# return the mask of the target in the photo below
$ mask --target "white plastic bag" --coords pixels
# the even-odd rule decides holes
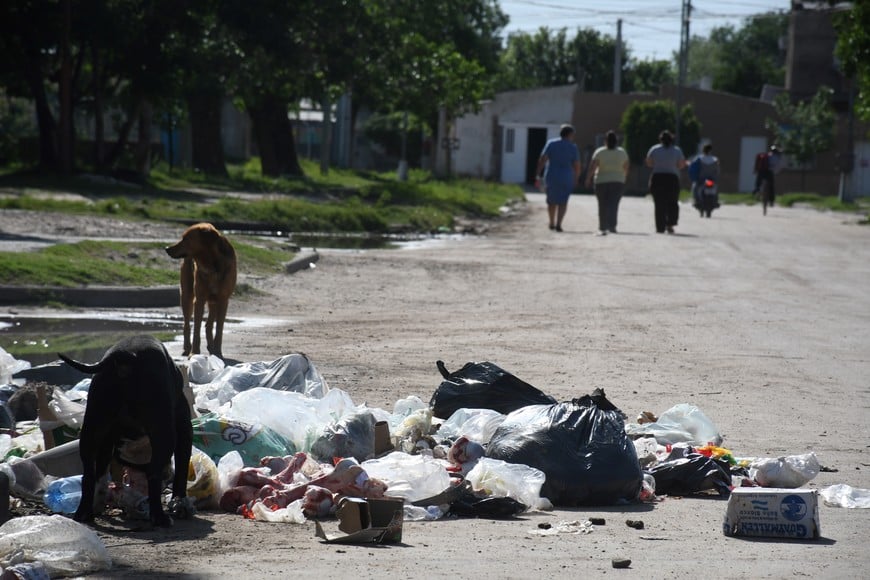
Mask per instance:
[[[441,426],[435,435],[436,439],[451,439],[461,436],[465,436],[469,439],[483,445],[487,444],[498,427],[507,416],[491,409],[470,409],[462,408],[455,411]]]
[[[221,408],[220,413],[230,418],[265,425],[289,439],[299,451],[308,451],[325,426],[355,411],[356,407],[348,394],[340,389],[331,389],[322,399],[312,398],[296,392],[275,390],[257,387],[241,393],[234,397],[231,402]]]
[[[40,420],[40,429],[44,431],[56,428],[63,424],[75,430],[80,430],[83,423],[86,405],[79,402],[74,401],[70,395],[59,389],[54,389],[51,400],[49,402],[49,407],[53,412],[61,424],[49,424],[49,422]],[[80,398],[78,393],[74,393],[75,398]]]
[[[276,523],[292,523],[301,524],[307,522],[302,507],[303,500],[299,499],[290,503],[286,508],[280,508],[276,510],[272,510],[264,505],[261,501],[256,501],[251,509],[255,520]]]
[[[546,476],[541,470],[526,465],[508,463],[504,461],[490,458],[481,458],[466,477],[476,491],[484,491],[490,495],[498,497],[510,497],[526,505],[530,510],[553,510],[552,503],[546,498],[540,497],[540,491]]]
[[[111,569],[111,560],[104,544],[93,530],[69,518],[59,515],[44,516],[38,515],[13,518],[0,527],[0,565],[5,567],[26,562],[42,562],[49,573],[51,577],[83,575]]]
[[[657,422],[640,424],[634,423],[626,424],[626,433],[633,438],[648,435],[654,436],[658,443],[665,445],[686,442],[702,446],[709,444],[720,446],[723,440],[717,429],[710,419],[696,406],[682,402],[672,407],[660,415]]]
[[[825,505],[836,507],[853,508],[862,508],[866,509],[870,508],[870,489],[854,488],[846,484],[836,484],[823,489],[819,492],[824,501]]]
[[[0,348],[0,385],[8,384],[12,382],[12,376],[23,370],[31,368],[31,362],[16,359],[1,347]]]
[[[217,495],[220,500],[225,492],[236,485],[241,470],[244,466],[244,462],[239,451],[231,451],[223,456],[219,461],[217,465],[218,475],[218,486]]]
[[[401,497],[408,503],[434,496],[444,491],[450,487],[450,477],[446,469],[448,463],[422,455],[411,455],[400,452],[393,452],[383,457],[364,461],[361,465],[370,478],[378,479],[386,483],[388,487],[387,494],[392,497]]]
[[[188,377],[191,383],[198,384],[203,384],[211,382],[225,367],[225,362],[215,355],[196,354],[191,356],[186,362],[188,370]]]
[[[810,452],[806,454],[775,458],[768,458],[758,459],[749,465],[749,477],[762,487],[796,488],[804,485],[815,477],[820,471],[821,467],[814,453]]]

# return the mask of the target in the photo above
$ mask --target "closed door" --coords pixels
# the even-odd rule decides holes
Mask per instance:
[[[740,192],[750,192],[754,190],[755,184],[754,164],[756,155],[761,152],[767,150],[767,138],[762,136],[745,136],[741,138],[738,188]]]
[[[870,142],[857,142],[855,148],[855,161],[853,171],[851,175],[850,192],[853,196],[870,196]]]

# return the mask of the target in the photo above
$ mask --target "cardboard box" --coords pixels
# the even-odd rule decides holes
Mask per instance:
[[[340,533],[326,533],[319,521],[315,521],[316,535],[328,543],[400,543],[402,538],[402,526],[404,514],[404,501],[400,498],[365,499],[345,497],[340,500],[337,507],[336,514],[339,521],[337,528]]]
[[[735,488],[730,495],[723,524],[723,533],[727,536],[743,536],[806,539],[818,539],[820,535],[820,527],[818,505],[818,493],[816,489],[752,488]]]
[[[395,450],[395,448],[391,440],[388,421],[379,421],[375,423],[374,436],[374,453],[375,457],[380,457]]]

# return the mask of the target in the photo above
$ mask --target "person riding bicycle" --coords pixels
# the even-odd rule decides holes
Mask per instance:
[[[762,183],[767,182],[767,189],[769,196],[769,204],[773,205],[775,197],[775,187],[774,176],[782,169],[783,161],[777,145],[771,145],[768,152],[759,153],[756,157],[754,171],[756,175],[756,183],[752,194],[758,194],[761,189]]]

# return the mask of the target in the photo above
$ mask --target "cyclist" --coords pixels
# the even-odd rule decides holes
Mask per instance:
[[[754,194],[758,194],[761,188],[763,182],[767,181],[767,189],[769,196],[769,204],[773,205],[775,194],[775,185],[774,176],[782,169],[783,163],[782,157],[778,148],[776,145],[771,145],[768,152],[759,153],[756,157],[754,171],[756,175],[756,180]]]

